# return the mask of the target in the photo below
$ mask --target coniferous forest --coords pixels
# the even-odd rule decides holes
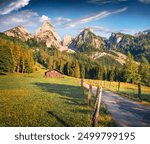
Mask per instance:
[[[149,62],[144,55],[139,58],[137,63],[134,61],[135,57],[137,61],[136,55],[130,55],[133,54],[132,49],[126,53],[127,56],[126,63],[122,65],[114,59],[108,56],[104,56],[100,58],[95,60],[87,56],[87,53],[89,53],[92,51],[89,49],[85,51],[73,53],[62,52],[58,51],[55,47],[47,48],[45,44],[41,42],[37,42],[35,39],[31,39],[26,42],[22,42],[21,40],[1,34],[0,37],[0,70],[1,74],[7,72],[12,73],[10,72],[23,73],[32,73],[34,70],[34,66],[35,62],[40,63],[48,69],[56,69],[66,75],[78,78],[83,78],[103,80],[113,81],[117,81],[133,83],[138,83],[140,82],[145,85],[149,86],[150,82],[150,66]],[[101,50],[105,52],[105,49]]]

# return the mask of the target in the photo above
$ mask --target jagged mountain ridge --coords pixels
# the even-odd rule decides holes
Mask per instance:
[[[45,21],[42,26],[37,29],[35,33],[35,35],[32,35],[30,32],[29,33],[27,29],[22,26],[18,26],[9,30],[8,30],[4,32],[2,32],[8,36],[10,36],[18,38],[22,41],[24,42],[28,41],[28,40],[33,38],[34,39],[38,42],[43,42],[45,43],[47,47],[54,47],[61,51],[68,50],[68,47],[62,45],[62,41],[59,35],[55,30],[55,28],[49,23],[51,22]]]
[[[62,41],[59,35],[55,30],[53,26],[47,21],[45,21],[41,27],[36,30],[35,34],[35,38],[38,42],[40,41],[45,43],[47,47],[49,47],[53,46],[57,48],[62,51],[63,47],[61,44],[61,40]]]
[[[4,32],[4,34],[8,35],[9,36],[16,37],[22,40],[22,41],[26,41],[32,38],[33,38],[32,34],[22,26],[18,26],[16,27],[11,29]]]
[[[63,43],[62,41],[63,45],[63,46],[67,46],[68,47],[71,43],[73,39],[70,35],[65,35],[64,38]]]
[[[54,27],[47,21],[45,21],[41,27],[37,29],[34,36],[27,31],[24,27],[20,26],[14,28],[6,31],[4,33],[9,36],[16,37],[22,40],[22,41],[26,41],[32,38],[37,40],[39,42],[44,42],[48,48],[53,47],[54,47],[61,51],[73,52],[78,51],[83,52],[87,49],[91,49],[96,52],[98,50],[118,50],[123,53],[129,51],[135,56],[137,52],[138,54],[137,58],[138,57],[142,55],[142,53],[146,53],[146,55],[147,59],[149,54],[150,36],[150,30],[147,30],[139,33],[139,35],[134,35],[136,36],[120,33],[112,33],[112,35],[108,39],[95,35],[92,29],[88,27],[83,30],[74,38],[68,35],[64,37],[64,41],[63,39],[62,41],[58,33],[56,32]],[[96,53],[96,57],[98,57],[102,55],[99,51],[99,56]]]
[[[79,35],[75,38],[74,38],[69,46],[69,48],[73,49],[73,50],[77,51],[84,47],[88,47],[92,48],[99,49],[103,47],[104,47],[104,40],[100,37],[94,34],[92,29],[90,28],[85,28],[85,29],[81,31]]]
[[[134,36],[128,34],[118,33],[112,33],[108,40],[107,40],[106,44],[105,44],[107,48],[113,49],[122,48],[129,46],[134,40]]]

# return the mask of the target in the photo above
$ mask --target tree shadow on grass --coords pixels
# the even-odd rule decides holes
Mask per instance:
[[[34,85],[38,86],[43,92],[47,92],[51,94],[60,94],[55,96],[58,97],[56,98],[63,100],[63,103],[65,103],[69,109],[70,112],[73,113],[74,113],[74,118],[77,114],[81,113],[81,115],[84,114],[91,113],[90,110],[86,109],[88,107],[87,104],[87,97],[85,94],[83,97],[83,92],[80,86],[75,86],[62,84],[42,83],[34,83]],[[68,126],[66,127],[72,126],[69,124],[60,117],[60,115],[56,115],[58,114],[52,111],[53,110],[48,110],[47,113],[51,116],[53,117],[60,123],[64,126]],[[56,105],[57,107],[57,104]],[[58,110],[59,112],[59,109]],[[67,112],[66,113],[67,115]]]
[[[64,102],[68,104],[82,106],[86,106],[87,104],[86,100],[87,102],[87,99],[85,95],[84,97],[82,91],[81,87],[77,86],[66,85],[62,84],[58,84],[42,83],[34,83],[35,85],[39,87],[44,91],[46,92],[59,94],[61,96],[58,98],[64,99]]]

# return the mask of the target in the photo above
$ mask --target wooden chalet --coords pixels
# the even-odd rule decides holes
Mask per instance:
[[[49,70],[51,71],[46,71],[45,73],[45,77],[56,78],[64,78],[64,75],[60,72],[57,70]]]

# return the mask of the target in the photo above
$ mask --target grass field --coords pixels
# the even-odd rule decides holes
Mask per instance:
[[[104,81],[106,82],[99,80],[84,80],[89,84],[91,84],[95,86],[101,85],[102,86],[106,89],[113,91],[113,92],[121,94],[123,96],[125,96],[129,98],[137,101],[141,101],[138,96],[137,94],[138,92],[138,86],[135,84],[123,83],[122,81],[120,84],[120,88],[118,93],[118,82],[111,82],[111,86],[109,81]],[[142,101],[146,103],[146,104],[150,104],[150,87],[145,86],[141,86],[141,97]]]
[[[44,72],[45,70],[38,67],[37,67],[38,71],[32,74],[9,74],[4,76],[0,76],[0,126],[40,126],[47,127],[47,126],[51,127],[56,126],[60,127],[64,126],[68,126],[72,127],[77,126],[86,126],[84,127],[90,126],[90,122],[92,109],[87,106],[87,92],[83,97],[82,90],[77,82],[74,78],[67,77],[58,79],[56,78],[47,78],[43,77]],[[104,105],[102,105],[101,110],[100,122],[99,126],[114,126],[114,122],[112,120],[110,115],[108,114]]]

